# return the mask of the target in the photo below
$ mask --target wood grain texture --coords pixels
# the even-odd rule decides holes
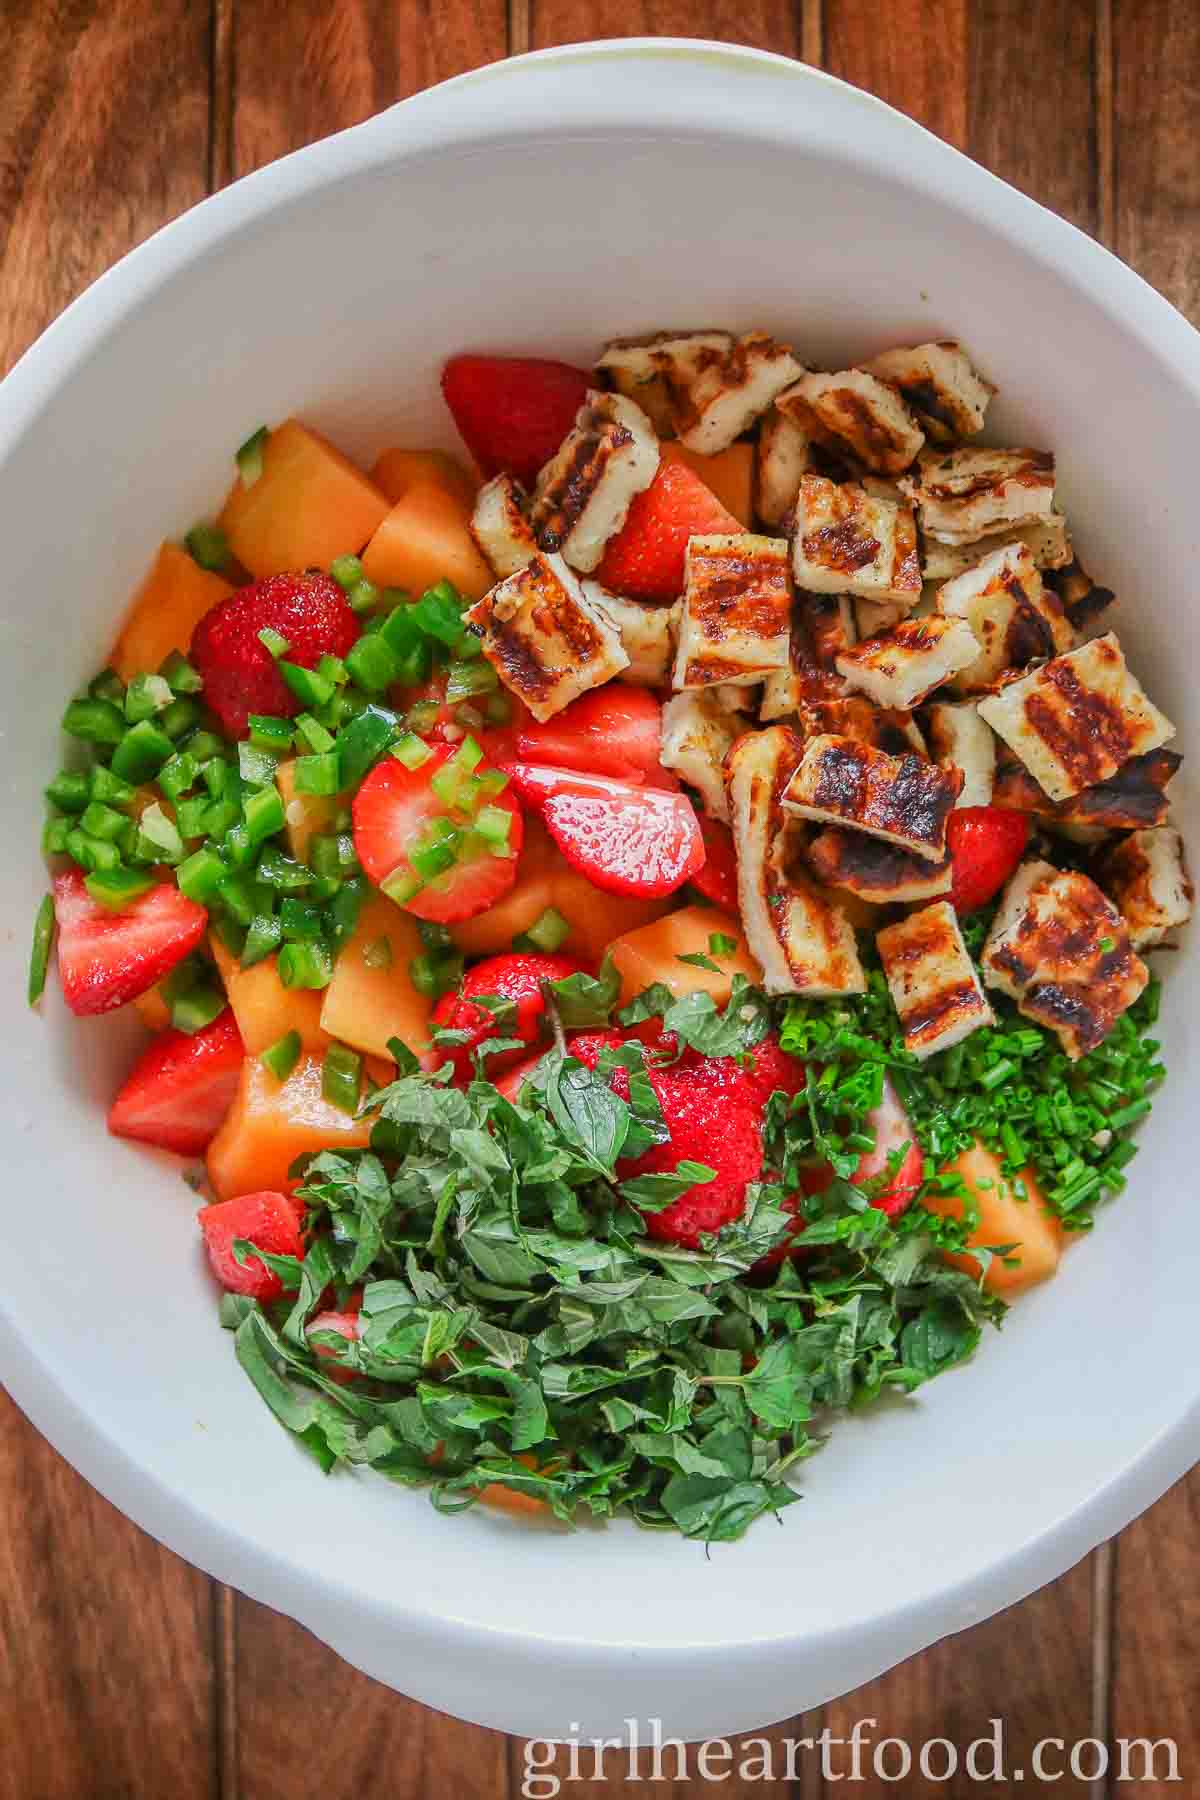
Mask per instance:
[[[942,0],[931,6],[924,0],[894,0],[885,8],[875,0],[826,0],[824,11],[825,69],[885,100],[959,148],[965,147],[967,132],[966,69],[969,0]]]
[[[1113,0],[1113,43],[1115,63],[1115,247],[1117,251],[1194,322],[1200,322],[1200,160],[1197,156],[1197,122],[1200,117],[1200,8],[1191,0]]]
[[[0,357],[1,374],[54,316],[86,285],[158,226],[203,197],[207,187],[209,87],[209,10],[203,0],[33,0],[0,6],[4,55],[0,60]]]
[[[4,1497],[4,1530],[0,1534],[0,1716],[5,1724],[0,1762],[0,1800],[118,1800],[167,1795],[173,1800],[217,1800],[214,1777],[211,1584],[128,1522],[69,1468],[0,1392],[0,1492]]]
[[[1167,1782],[1166,1750],[1159,1751],[1156,1766],[1160,1779],[1134,1788],[1139,1795],[1162,1796],[1192,1792],[1200,1780],[1200,1587],[1197,1581],[1197,1547],[1200,1543],[1200,1470],[1196,1470],[1123,1533],[1117,1544],[1116,1619],[1111,1724],[1115,1739],[1173,1739],[1177,1747],[1181,1783]]]
[[[309,142],[359,122],[408,95],[451,76],[504,57],[507,45],[505,0],[287,0],[236,0],[232,38],[233,69],[232,172],[237,176]]]
[[[530,0],[531,47],[537,49],[596,38],[617,38],[631,36],[675,36],[714,39],[800,57],[813,42],[804,42],[804,7],[793,0],[709,0],[704,4],[694,4],[692,0]]]

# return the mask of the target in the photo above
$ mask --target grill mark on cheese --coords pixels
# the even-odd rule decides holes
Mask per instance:
[[[813,741],[817,754],[805,756],[806,792],[792,799],[862,830],[883,832],[929,848],[938,861],[944,855],[946,822],[962,783],[961,771],[940,768],[912,752],[892,758],[847,738],[833,737]]]
[[[1059,695],[1064,706],[1056,706],[1037,688],[1024,700],[1025,719],[1065,770],[1069,770],[1076,788],[1092,786],[1104,779],[1114,765],[1124,764],[1132,754],[1133,742],[1121,708],[1100,692],[1083,684],[1068,661],[1046,664],[1041,680]],[[1093,649],[1106,661],[1116,664],[1118,657],[1099,639]]]
[[[825,567],[835,573],[848,575],[855,573],[874,562],[881,548],[879,540],[871,536],[862,536],[852,520],[841,520],[818,528],[815,532],[805,534],[802,539],[803,552],[807,560]]]
[[[586,408],[580,415],[566,466],[555,471],[555,508],[539,517],[538,539],[542,549],[551,552],[560,550],[586,509],[613,453],[633,444],[633,434],[625,425],[613,422],[594,408]]]

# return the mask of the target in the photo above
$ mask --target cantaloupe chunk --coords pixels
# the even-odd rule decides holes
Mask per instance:
[[[455,943],[469,958],[508,952],[515,936],[528,930],[548,907],[554,905],[552,878],[562,859],[540,819],[527,812],[515,885],[486,912],[450,927]]]
[[[285,831],[291,856],[306,863],[312,836],[329,832],[336,816],[346,803],[341,797],[297,793],[295,785],[295,760],[280,763],[276,772],[276,783],[285,807]]]
[[[1020,1178],[1029,1197],[1023,1201],[1016,1196],[1011,1178],[1004,1176],[1000,1159],[977,1141],[947,1166],[961,1174],[979,1210],[980,1222],[968,1241],[983,1246],[1018,1245],[1011,1253],[1015,1267],[998,1257],[990,1262],[983,1285],[995,1293],[1012,1296],[1056,1274],[1065,1236],[1060,1220],[1051,1210],[1030,1167],[1021,1171]],[[932,1194],[922,1203],[940,1215],[961,1218],[964,1204],[958,1196]],[[946,1253],[947,1261],[978,1277],[980,1262],[968,1254]]]
[[[419,1057],[428,1048],[431,1002],[413,986],[408,965],[423,949],[415,920],[382,894],[372,894],[362,907],[354,934],[338,955],[330,984],[324,991],[320,1025],[330,1035],[363,1052],[384,1058],[389,1057],[388,1040],[397,1037]],[[363,954],[386,939],[392,958],[387,966],[373,966]]]
[[[109,661],[125,682],[140,672],[156,672],[171,651],[187,652],[195,625],[211,608],[234,591],[229,581],[201,568],[186,551],[168,541],[161,546],[150,571],[135,596]]]
[[[603,892],[573,868],[559,854],[551,872],[551,904],[570,924],[570,933],[561,947],[562,953],[575,956],[585,962],[598,964],[611,944],[618,938],[663,917],[673,907],[672,899],[640,899]]]
[[[326,1149],[340,1150],[368,1145],[372,1119],[356,1120],[327,1102],[322,1095],[322,1057],[314,1054],[303,1058],[285,1082],[277,1081],[254,1054],[246,1056],[237,1093],[223,1124],[209,1146],[206,1159],[209,1178],[219,1200],[261,1190],[290,1191],[288,1169],[297,1156]]]
[[[622,979],[621,1004],[626,1004],[655,981],[667,985],[676,996],[695,991],[708,992],[719,1006],[729,999],[734,974],[740,973],[753,983],[761,981],[761,971],[749,951],[737,919],[713,907],[688,906],[621,936],[611,944],[611,955]],[[737,952],[713,957],[720,974],[678,960],[681,955],[710,955],[709,938],[717,933],[737,940]]]
[[[440,450],[416,451],[394,448],[383,451],[371,471],[371,481],[384,494],[391,505],[395,505],[412,486],[419,482],[432,482],[454,495],[469,509],[473,509],[478,482],[459,460],[449,453]]]
[[[249,488],[236,479],[219,520],[238,561],[256,578],[316,566],[326,569],[338,555],[361,551],[388,513],[388,500],[349,459],[319,435],[292,418],[273,430],[265,443],[262,473]]]
[[[322,1051],[329,1040],[321,1025],[322,992],[310,989],[285,987],[278,976],[277,959],[273,956],[243,970],[238,959],[213,935],[211,949],[248,1055],[256,1056],[293,1030],[299,1032],[305,1050]]]
[[[749,530],[752,526],[754,508],[752,503],[754,447],[751,443],[735,443],[716,455],[708,456],[688,449],[673,440],[660,445],[662,462],[682,464],[694,472],[731,514]]]
[[[169,1029],[171,1022],[170,1012],[158,989],[153,988],[134,998],[132,1005],[142,1022],[150,1032],[156,1033]]]
[[[380,587],[400,587],[416,595],[445,578],[469,601],[479,600],[495,580],[469,532],[471,505],[432,481],[418,481],[408,488],[379,525],[362,555],[363,567],[368,578]]]

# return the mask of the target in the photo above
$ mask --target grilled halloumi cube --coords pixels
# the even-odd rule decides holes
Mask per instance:
[[[861,695],[817,696],[811,694],[802,701],[797,714],[801,736],[808,737],[823,735],[844,736],[893,756],[901,756],[911,751],[923,756],[927,755],[925,740],[911,712],[879,708]]]
[[[718,683],[757,682],[770,672],[788,667],[791,626],[792,598],[787,541],[747,533],[690,537],[685,558],[685,584],[673,683],[676,689],[699,688]]]
[[[824,437],[848,449],[865,468],[882,475],[897,474],[911,467],[926,439],[896,385],[860,368],[833,373],[808,372],[777,398],[779,409],[810,430],[815,425]]]
[[[865,370],[898,387],[906,403],[932,443],[950,443],[975,435],[982,429],[987,406],[997,389],[977,372],[959,342],[942,341],[888,351],[862,364]]]
[[[992,802],[996,763],[996,737],[979,715],[974,703],[964,702],[959,704],[933,703],[926,710],[924,717],[930,754],[938,764],[957,767],[963,775],[963,785],[956,804],[960,807],[986,806]]]
[[[979,1027],[994,1025],[994,1017],[962,938],[955,909],[948,901],[938,901],[877,932],[876,943],[891,996],[901,1024],[906,1048],[921,1059],[957,1044]]]
[[[1085,641],[1097,635],[1110,610],[1117,603],[1113,590],[1095,584],[1078,560],[1069,561],[1053,575],[1052,582],[1079,640]]]
[[[755,454],[755,512],[763,523],[776,528],[787,525],[794,515],[801,477],[812,468],[812,449],[809,435],[799,423],[772,406],[762,418]]]
[[[1064,800],[1095,784],[1109,780],[1128,759],[1156,749],[1174,735],[1174,726],[1149,700],[1127,666],[1116,637],[1111,632],[1049,662],[980,702],[980,715],[1004,739],[1052,800]]]
[[[1068,1057],[1074,1061],[1100,1044],[1145,988],[1150,973],[1132,948],[1126,924],[1117,909],[1091,878],[1075,871],[1058,872],[1050,863],[1035,861],[1021,865],[1009,883],[983,949],[981,961],[986,983],[1014,998],[1022,1015],[1055,1031]]]
[[[769,408],[777,395],[802,373],[802,367],[789,348],[764,333],[756,332],[737,338],[722,361],[709,361],[683,389],[672,384],[675,403],[674,413],[677,436],[684,447],[709,456],[727,448]]]
[[[683,333],[669,332],[612,340],[595,364],[600,383],[634,400],[646,412],[660,438],[673,437],[675,429],[674,388],[686,388],[709,361],[725,359],[733,343],[732,334],[721,330]]]
[[[987,552],[1012,544],[1025,545],[1039,570],[1065,570],[1071,564],[1074,554],[1065,519],[1059,512],[1046,518],[1030,521],[1013,528],[962,544],[946,544],[932,538],[924,538],[922,545],[922,572],[926,582],[944,583],[976,565]]]
[[[574,427],[549,463],[540,472],[530,520],[541,550],[561,554],[573,568],[588,574],[598,566],[608,540],[620,530],[633,499],[652,482],[659,463],[658,439],[648,418],[635,402],[619,394],[591,390],[577,415]]]
[[[1009,545],[987,553],[978,564],[945,584],[938,593],[938,609],[944,616],[966,619],[980,647],[977,659],[953,674],[952,685],[963,693],[986,693],[1005,671],[1065,653],[1074,645],[1075,635],[1056,592],[1045,587],[1031,553],[1025,545]]]
[[[926,450],[919,458],[917,468],[904,485],[916,504],[919,524],[925,537],[958,546],[1033,521],[1049,518],[1054,511],[1055,465],[1053,454],[1034,450],[977,448],[972,447],[943,451]]]
[[[510,475],[501,473],[485,484],[478,493],[470,529],[475,542],[497,576],[502,578],[514,574],[529,563],[537,553],[538,545],[527,516],[527,499],[520,487]]]
[[[633,684],[657,687],[668,683],[674,659],[682,602],[667,606],[641,602],[614,594],[595,581],[585,580],[580,584],[587,599],[606,614],[618,631],[622,647],[630,661],[622,673],[622,679]]]
[[[931,862],[941,863],[946,851],[946,824],[961,788],[961,774],[956,769],[944,769],[911,752],[894,757],[845,736],[825,735],[804,742],[803,757],[782,799],[785,811],[823,823],[847,825],[909,850]]]
[[[463,615],[465,621],[482,639],[483,654],[494,667],[502,683],[518,696],[540,722],[553,716],[581,694],[625,670],[629,662],[617,629],[606,612],[587,598],[578,579],[561,557],[538,553],[529,565],[502,581]]]
[[[858,640],[864,640],[879,635],[889,630],[908,614],[909,608],[902,603],[894,601],[877,602],[859,598],[854,601],[854,612]]]
[[[919,599],[922,585],[914,519],[910,506],[870,495],[857,483],[838,484],[818,475],[806,474],[801,479],[797,500],[793,563],[797,587],[813,592],[846,594],[877,601],[896,600],[910,605]]]
[[[822,831],[805,846],[805,859],[819,881],[826,886],[846,890],[876,905],[910,903],[933,898],[950,891],[952,880],[952,861],[948,851],[939,864],[850,827],[834,826]]]
[[[801,760],[802,747],[797,735],[782,725],[742,735],[728,755],[727,778],[737,859],[739,910],[750,950],[763,969],[765,991],[770,994],[801,992],[816,997],[863,993],[867,987],[853,928],[844,913],[790,867],[790,837],[780,799]]]
[[[937,688],[954,677],[978,657],[979,645],[967,621],[935,614],[924,617],[903,619],[889,631],[864,642],[837,656],[836,671],[880,706],[909,711]]]
[[[725,776],[725,760],[736,739],[752,725],[750,719],[727,710],[708,692],[688,692],[675,695],[663,706],[660,762],[699,792],[707,814],[728,824],[730,813]]]
[[[820,671],[835,672],[838,656],[855,645],[858,639],[854,606],[849,595],[807,592],[797,596],[796,617],[812,663]]]
[[[1178,753],[1162,748],[1128,760],[1111,779],[1088,788],[1066,800],[1055,803],[1006,745],[998,744],[992,803],[1013,810],[1029,812],[1075,841],[1085,841],[1078,833],[1097,834],[1094,842],[1107,833],[1157,827],[1165,823],[1169,814],[1168,786],[1184,760]]]
[[[1170,930],[1187,922],[1192,914],[1194,891],[1185,861],[1183,841],[1178,831],[1168,828],[1135,831],[1108,852],[1099,870],[1101,884],[1124,918],[1135,951],[1160,945]]]

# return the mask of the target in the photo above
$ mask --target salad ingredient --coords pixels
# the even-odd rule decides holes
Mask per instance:
[[[937,544],[966,545],[1006,529],[1051,519],[1055,510],[1056,461],[1052,454],[1038,450],[964,446],[949,450],[925,450],[904,485],[914,501],[923,533]]]
[[[234,592],[230,582],[201,568],[186,551],[169,542],[162,544],[151,570],[135,596],[112,654],[112,666],[123,681],[128,682],[141,672],[158,670],[173,651],[185,652],[197,624],[211,609]]]
[[[40,904],[35,919],[27,986],[28,1005],[34,1006],[39,1002],[44,991],[49,961],[54,939],[56,925],[53,895],[47,894]]]
[[[652,483],[632,500],[623,526],[608,542],[596,573],[599,581],[614,592],[633,599],[668,604],[679,598],[685,586],[685,559],[689,538],[699,535],[736,535],[741,529],[740,522],[693,472],[678,462],[661,462]]]
[[[729,1000],[734,978],[739,975],[753,984],[759,975],[736,916],[710,907],[686,906],[654,922],[624,934],[612,942],[610,953],[621,980],[621,1000],[627,1004],[644,990],[659,982],[677,996],[698,991],[709,993],[719,1007]]]
[[[406,589],[418,594],[445,579],[462,594],[473,601],[482,597],[492,585],[493,577],[470,532],[472,507],[457,492],[439,482],[424,480],[409,485],[379,525],[363,553],[362,564],[366,577],[380,588]]]
[[[956,671],[951,684],[962,694],[987,694],[1003,672],[1071,650],[1076,634],[1056,591],[1044,583],[1031,551],[1023,542],[1000,547],[983,556],[978,563],[945,583],[938,592],[938,612],[967,620],[981,650],[975,661]]]
[[[353,798],[354,848],[369,879],[416,916],[448,926],[482,912],[511,889],[515,881],[523,832],[522,812],[504,774],[482,763],[479,747],[468,737],[461,746],[438,745],[418,768],[410,770],[392,756],[377,764]]]
[[[250,486],[240,477],[235,481],[218,521],[238,562],[257,580],[290,571],[329,567],[337,556],[362,550],[389,511],[386,498],[353,463],[318,434],[291,418],[269,433],[261,450],[262,472]]]
[[[862,1186],[888,1178],[880,1189],[871,1188],[872,1202],[890,1217],[895,1217],[906,1209],[920,1191],[924,1174],[922,1149],[909,1115],[899,1100],[892,1079],[884,1076],[880,1101],[864,1115],[864,1131],[875,1138],[874,1149],[861,1154],[851,1177],[855,1185]],[[902,1157],[897,1166],[895,1159],[901,1152]]]
[[[578,698],[547,722],[529,721],[516,733],[516,755],[522,760],[640,783],[660,773],[661,707],[647,690],[617,680]]]
[[[1054,1275],[1065,1243],[1062,1223],[1050,1208],[1031,1168],[1009,1172],[1001,1158],[977,1142],[960,1152],[948,1169],[962,1178],[966,1194],[932,1192],[926,1196],[925,1206],[944,1217],[961,1219],[969,1202],[979,1220],[969,1231],[966,1242],[973,1247],[987,1246],[993,1253],[986,1259],[959,1252],[947,1252],[946,1261],[979,1279],[987,1291],[1010,1297]]]
[[[679,465],[688,469],[710,490],[717,500],[745,531],[752,529],[754,518],[752,495],[754,459],[754,444],[740,441],[711,456],[691,450],[676,440],[662,443],[660,450],[662,463]]]
[[[964,780],[957,803],[959,810],[986,807],[992,802],[996,768],[996,741],[994,735],[978,714],[977,703],[966,701],[958,703],[934,702],[926,707],[923,717],[930,755],[941,765],[953,764],[962,771]]]
[[[1194,894],[1180,833],[1168,827],[1134,831],[1106,854],[1099,869],[1101,884],[1122,913],[1135,951],[1155,947],[1163,941],[1167,933],[1190,918]]]
[[[977,373],[960,343],[947,341],[886,351],[863,366],[870,373],[896,385],[932,443],[952,444],[958,439],[972,437],[983,428],[986,407],[997,389]]]
[[[302,987],[285,987],[280,978],[277,956],[271,955],[247,968],[242,966],[237,956],[214,935],[210,946],[248,1055],[254,1057],[291,1031],[297,1032],[305,1048],[322,1050],[327,1040],[321,1025],[323,993]]]
[[[953,905],[939,900],[892,923],[877,933],[876,945],[903,1034],[905,1048],[920,1059],[953,1046],[978,1029],[995,1024],[994,1015],[985,998],[978,974],[965,947]]]
[[[164,1031],[149,1044],[121,1088],[108,1114],[108,1129],[115,1135],[135,1139],[184,1155],[199,1155],[208,1146],[227,1112],[237,1087],[245,1051],[232,1010],[227,1006],[215,1019],[193,1036],[179,1030]]]
[[[512,766],[513,783],[524,800],[540,811],[549,832],[569,862],[599,888],[612,893],[651,898],[665,896],[677,890],[703,862],[704,848],[694,810],[684,795],[522,762]]]
[[[442,373],[442,392],[462,438],[485,478],[506,471],[530,489],[542,467],[552,458],[567,435],[587,397],[591,379],[586,372],[553,360],[462,354],[447,361]]]
[[[775,400],[778,407],[826,443],[848,455],[878,476],[896,476],[909,468],[922,448],[925,436],[894,385],[862,368],[833,373],[807,372]]]
[[[725,776],[725,760],[737,737],[752,726],[747,715],[730,710],[716,691],[690,691],[673,694],[662,709],[662,760],[665,768],[675,771],[700,794],[707,816],[728,823],[730,815]]]
[[[260,1061],[278,1081],[285,1081],[295,1068],[303,1049],[300,1033],[293,1029],[261,1052]]]
[[[286,1195],[277,1191],[244,1193],[201,1209],[198,1217],[213,1274],[228,1292],[249,1296],[263,1303],[276,1299],[284,1292],[282,1278],[263,1261],[249,1254],[243,1262],[235,1246],[242,1241],[270,1254],[300,1258],[304,1252],[298,1208]]]
[[[474,507],[477,483],[458,458],[444,451],[391,448],[380,454],[370,472],[370,479],[393,507],[414,485],[430,483],[441,486],[469,509]]]
[[[947,820],[946,841],[952,860],[951,904],[962,917],[985,906],[1008,881],[1020,863],[1031,832],[1029,816],[1001,806],[958,807]]]
[[[494,477],[481,488],[475,501],[471,523],[472,536],[497,577],[503,578],[516,573],[530,562],[539,550],[529,518],[529,500],[523,488],[509,474],[501,474]]]
[[[58,968],[67,1005],[79,1016],[99,1014],[118,1008],[156,985],[201,942],[209,922],[205,909],[181,894],[173,882],[160,882],[119,911],[95,900],[88,891],[82,871],[72,868],[54,877],[53,890],[58,936]]]
[[[676,690],[705,689],[719,683],[744,684],[789,668],[793,603],[787,540],[746,533],[690,537],[685,556],[685,585],[673,678]]]
[[[529,519],[539,545],[546,553],[560,553],[573,570],[592,573],[601,560],[605,545],[623,524],[633,497],[649,485],[659,464],[659,443],[648,419],[635,402],[619,394],[590,390],[570,432],[538,476]]]
[[[424,947],[415,921],[383,895],[373,893],[364,901],[353,933],[337,957],[329,985],[324,991],[320,1017],[323,1032],[367,1054],[388,1059],[390,1041],[397,1038],[409,1045],[423,1045],[429,1037],[430,1001],[415,985],[410,967]]]
[[[804,849],[804,861],[825,886],[842,890],[872,904],[913,903],[947,894],[952,886],[952,867],[949,848],[938,863],[854,828],[831,826],[810,839]],[[852,923],[860,920],[851,913]]]
[[[920,598],[922,580],[915,521],[912,509],[900,494],[869,491],[856,482],[839,483],[807,471],[801,477],[795,503],[795,532],[793,544],[793,569],[797,587],[807,593],[850,595],[873,602],[895,601],[907,609]]]
[[[439,1034],[451,1033],[457,1041],[441,1046],[435,1038],[434,1066],[450,1063],[456,1083],[465,1084],[475,1077],[475,1059],[489,1039],[511,1044],[512,1048],[488,1054],[482,1066],[488,1081],[525,1058],[526,1048],[538,1042],[546,1009],[542,984],[561,980],[585,970],[574,958],[557,955],[518,953],[487,959],[471,967],[454,992],[443,994],[433,1011],[433,1023]],[[476,997],[508,1003],[495,1011]]]
[[[294,859],[307,864],[312,843],[314,838],[331,832],[340,809],[338,796],[327,796],[297,791],[297,757],[279,763],[274,772],[274,780],[283,803],[285,820],[284,829],[289,852]]]
[[[627,668],[629,660],[612,619],[589,595],[561,556],[537,554],[528,565],[498,584],[466,614],[464,622],[482,638],[483,653],[505,686],[522,700],[537,721],[546,721],[587,690],[595,688]]]
[[[829,824],[845,824],[937,864],[945,858],[947,822],[963,779],[958,769],[944,769],[913,753],[892,756],[845,736],[817,735],[804,743],[801,760],[783,795],[783,808],[799,817]]]
[[[235,1097],[218,1132],[208,1147],[206,1166],[213,1190],[222,1200],[265,1188],[287,1192],[292,1184],[289,1172],[297,1157],[330,1149],[364,1148],[368,1143],[370,1126],[368,1121],[357,1121],[325,1099],[323,1091],[323,1055],[306,1053],[286,1080],[280,1083],[255,1054],[245,1057]]]
[[[900,620],[888,629],[839,651],[834,659],[837,673],[881,708],[903,711],[917,706],[935,690],[969,666],[978,653],[978,643],[967,621],[935,613]]]
[[[737,888],[737,861],[732,835],[727,825],[702,813],[698,819],[705,850],[705,861],[692,875],[691,884],[706,900],[727,913],[736,913],[738,905]]]
[[[360,626],[339,585],[326,575],[310,574],[279,574],[237,591],[205,614],[193,633],[189,655],[204,682],[204,698],[231,737],[246,736],[251,714],[289,717],[303,709],[303,703],[285,676],[288,669],[316,670],[322,656],[345,657],[360,635]],[[286,648],[276,659],[260,634],[272,633]]]

